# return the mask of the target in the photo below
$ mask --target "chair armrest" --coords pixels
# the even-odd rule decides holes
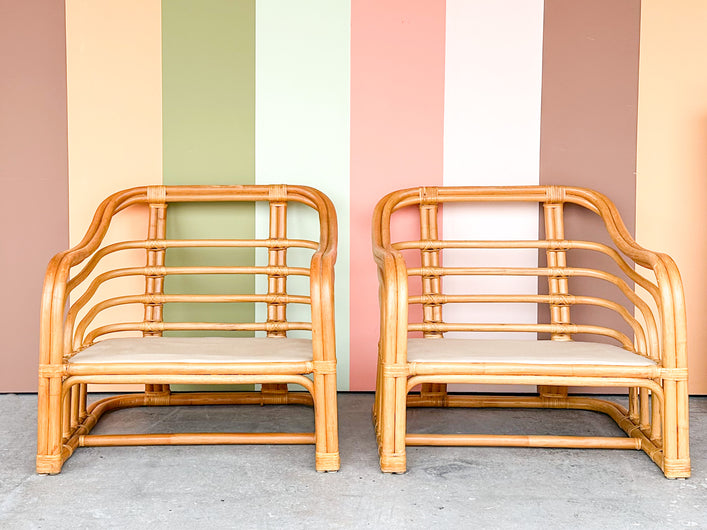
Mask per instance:
[[[604,222],[611,239],[618,249],[638,265],[654,272],[658,289],[658,309],[660,313],[660,323],[662,338],[662,364],[669,368],[683,368],[687,366],[685,301],[682,283],[678,269],[673,259],[666,254],[646,249],[637,243],[625,226],[615,205],[604,195],[594,191],[582,188],[568,188],[569,195],[580,199],[570,200],[589,208],[597,213]]]
[[[396,348],[395,345],[405,344],[407,339],[408,311],[408,281],[407,268],[402,254],[388,245],[384,245],[380,239],[381,231],[379,230],[383,206],[385,198],[378,205],[374,212],[372,235],[372,246],[373,256],[378,268],[378,276],[380,288],[380,308],[381,326],[386,326],[386,333],[381,333],[381,337],[386,337],[387,343],[380,345],[383,362],[387,364],[403,364],[407,362],[406,355],[406,348]]]
[[[336,361],[336,354],[335,326],[326,324],[326,320],[334,320],[335,314],[334,293],[335,264],[337,259],[338,229],[336,211],[330,199],[322,193],[312,189],[305,188],[311,193],[316,195],[320,217],[321,232],[319,249],[313,254],[310,264],[310,287],[312,318],[312,335],[314,360]],[[316,340],[319,335],[320,341]]]

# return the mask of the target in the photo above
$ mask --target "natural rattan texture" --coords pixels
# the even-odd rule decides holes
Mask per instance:
[[[152,445],[159,444],[315,444],[316,470],[331,471],[339,469],[333,288],[337,243],[336,210],[327,196],[310,187],[275,185],[255,186],[154,186],[129,189],[111,195],[99,207],[83,240],[76,247],[55,256],[50,262],[45,280],[42,304],[39,382],[37,472],[57,473],[78,446]],[[314,406],[315,433],[187,433],[90,435],[91,430],[103,413],[123,407],[222,404],[297,404]],[[233,208],[258,202],[269,205],[270,235],[265,239],[168,239],[165,228],[170,203],[228,204]],[[214,322],[164,321],[164,307],[171,303],[266,304],[267,319],[260,322]],[[208,294],[164,293],[170,275],[214,275],[264,275],[267,279],[267,293]],[[269,262],[265,266],[243,263],[213,265],[166,266],[165,253],[174,248],[187,248],[199,257],[205,249],[263,248]],[[149,213],[144,239],[105,243],[107,231],[121,222],[120,211],[145,208]],[[305,205],[290,209],[289,216],[297,218],[303,210],[313,210],[319,218],[319,240],[289,239],[287,233],[289,204]],[[87,384],[145,384],[145,392],[113,396],[87,406]],[[170,384],[206,385],[225,384],[262,384],[262,391],[172,392]],[[296,322],[286,319],[289,304],[303,304],[311,308],[309,322]],[[140,265],[111,267],[110,257],[123,252],[142,254]],[[142,292],[122,292],[115,297],[115,280],[141,277]],[[288,294],[288,278],[295,276],[309,278],[309,294]],[[309,267],[290,267],[287,263],[291,248],[310,253]],[[110,308],[129,305],[142,308],[143,320],[131,321]],[[304,330],[311,338],[288,338],[290,330]],[[288,391],[288,383],[303,386],[306,392]],[[188,330],[191,336],[161,336]],[[252,337],[254,331],[264,336]]]
[[[373,250],[380,281],[381,330],[374,416],[382,471],[402,472],[406,471],[406,445],[443,445],[642,449],[671,478],[690,476],[685,306],[683,290],[677,267],[669,256],[641,248],[628,233],[614,205],[604,196],[588,189],[556,186],[528,187],[460,187],[416,188],[393,192],[381,200],[375,209],[373,223]],[[423,407],[553,408],[582,409],[606,413],[625,431],[628,437],[466,434],[408,434],[406,427],[406,408]],[[442,240],[438,234],[440,210],[448,203],[466,203],[470,209],[489,202],[538,203],[544,215],[545,237],[537,240]],[[532,324],[513,322],[444,322],[443,308],[449,304],[500,304],[504,303],[546,305],[550,308],[550,322]],[[445,276],[502,277],[533,276],[547,282],[548,294],[444,293]],[[466,266],[444,267],[445,253],[454,249],[536,249],[546,255],[547,266],[521,267],[512,265],[481,266],[471,258]],[[605,225],[612,246],[593,241],[564,239],[564,205],[573,204],[596,213]],[[449,383],[537,385],[537,395],[459,395],[446,392]],[[420,239],[409,241],[391,240],[391,221],[395,211],[419,209]],[[608,387],[629,389],[628,409],[611,402],[570,394],[567,387]],[[572,307],[579,304],[596,306],[615,313],[629,333],[619,325],[609,327],[590,322],[575,322]],[[570,292],[574,277],[590,277],[614,287],[622,302]],[[603,254],[616,266],[603,269],[569,266],[568,255],[577,250]],[[487,335],[500,332],[549,334],[550,341],[489,340]],[[574,348],[577,339],[601,341],[596,347]],[[450,332],[466,332],[466,338],[444,338]],[[645,275],[634,272],[638,265]]]

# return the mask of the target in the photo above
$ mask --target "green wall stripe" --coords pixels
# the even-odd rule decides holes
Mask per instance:
[[[163,155],[164,185],[203,184],[254,184],[255,177],[255,0],[169,0],[162,3]],[[255,212],[252,204],[182,204],[169,206],[167,214],[167,235],[174,238],[253,238],[255,233]],[[254,321],[254,304],[170,304],[165,309],[165,320],[224,321]],[[253,277],[205,277],[171,276],[165,282],[166,292],[204,293],[253,293]],[[247,249],[169,249],[166,258],[167,265],[184,266],[199,264],[220,265],[239,263],[254,263],[254,251]]]

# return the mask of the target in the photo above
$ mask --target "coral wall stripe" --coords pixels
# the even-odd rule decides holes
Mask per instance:
[[[339,244],[336,271],[336,324],[339,389],[348,390],[349,342],[349,106],[350,5],[348,0],[304,0],[296,3],[286,0],[256,0],[255,180],[257,184],[282,183],[311,185],[325,192],[334,201],[339,221]],[[302,218],[310,208],[291,205],[290,210],[299,209],[297,223],[288,225],[289,236],[318,239],[319,223],[316,215]],[[256,236],[268,237],[269,215],[267,205],[256,208]],[[288,252],[288,265],[307,265],[311,252],[298,255],[295,249]],[[306,313],[305,319],[309,319],[309,307],[296,304],[288,306],[288,319],[300,320],[296,315]],[[290,278],[288,287],[308,293],[307,278]],[[266,278],[260,276],[257,280],[259,292],[267,292]],[[255,309],[258,319],[265,318],[265,304],[258,304]],[[268,255],[264,252],[255,257],[259,263],[266,264]]]
[[[707,4],[701,0],[674,2],[667,0],[644,0],[641,9],[640,63],[638,110],[637,185],[636,235],[639,243],[646,247],[667,252],[676,260],[682,274],[686,295],[688,326],[689,384],[691,393],[707,394],[707,328],[704,324],[707,313],[707,277],[704,264],[707,260],[707,241],[704,228],[707,224],[707,73],[707,31]]]
[[[351,19],[351,218],[351,359],[350,390],[371,390],[374,384],[379,326],[376,270],[371,255],[370,225],[373,209],[378,199],[392,190],[413,186],[442,184],[444,89],[445,2],[441,0],[394,0],[383,2],[372,0],[352,0]]]
[[[101,2],[82,0],[68,0],[66,4],[69,182],[69,222],[71,245],[78,243],[83,236],[98,204],[111,193],[132,186],[162,183],[162,159],[160,2],[156,0],[108,0]],[[122,224],[110,230],[103,243],[144,237],[147,227],[146,210],[125,212]],[[101,295],[114,296],[127,292],[144,292],[144,282],[135,276],[109,282],[101,288]],[[134,266],[144,264],[144,252],[128,251],[111,256],[110,266]],[[105,318],[118,316],[131,322],[142,317],[142,310],[137,305],[117,308]],[[106,323],[100,314],[93,325]],[[81,293],[71,293],[74,298]]]
[[[255,0],[210,0],[196,3],[190,0],[171,0],[162,4],[163,97],[164,139],[163,152],[165,184],[254,184]],[[254,207],[250,204],[233,205],[229,204],[170,205],[167,214],[168,238],[220,238],[231,237],[252,238],[254,234]],[[165,319],[201,321],[254,321],[254,304],[170,304],[165,309]],[[252,292],[253,279],[249,277],[175,277],[166,279],[165,291],[197,293],[229,293]],[[166,258],[168,265],[192,265],[207,256],[210,265],[223,265],[237,261],[254,263],[253,249],[197,249],[169,249]]]
[[[0,199],[0,226],[3,230],[0,248],[0,270],[2,274],[4,303],[0,309],[3,343],[0,353],[0,392],[36,392],[38,348],[38,320],[43,276],[49,259],[68,245],[68,208],[65,40],[64,4],[62,0],[47,0],[39,6],[37,2],[3,2],[0,11],[0,178],[3,189]]]
[[[538,184],[539,167],[543,0],[447,0],[447,13],[444,132],[444,185],[483,185]],[[536,239],[538,222],[537,206],[525,204],[513,205],[494,204],[478,206],[446,205],[443,212],[445,239]],[[528,304],[493,304],[491,308],[463,304],[452,304],[444,307],[444,319],[450,322],[474,321],[536,323],[536,309]],[[445,291],[463,293],[475,292],[529,294],[537,293],[536,281],[531,278],[481,278],[445,277]],[[517,266],[537,266],[537,251],[462,251],[446,251],[443,256],[445,267],[467,262],[471,253],[477,263],[495,266],[511,262]]]

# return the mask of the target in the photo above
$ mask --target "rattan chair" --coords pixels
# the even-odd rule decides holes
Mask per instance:
[[[41,353],[39,369],[37,473],[59,473],[66,460],[78,446],[221,444],[315,444],[316,470],[331,471],[339,469],[333,287],[337,242],[336,212],[330,200],[318,190],[300,186],[156,186],[133,188],[113,194],[100,205],[85,237],[77,246],[51,259],[44,286],[41,321]],[[214,404],[297,404],[314,406],[315,432],[120,434],[89,434],[104,412],[126,407]],[[261,239],[166,239],[167,206],[178,203],[199,203],[199,208],[246,208],[246,214],[252,216],[255,202],[269,209],[269,236]],[[226,292],[247,275],[266,278],[267,292],[196,294],[175,291],[172,276],[191,279],[218,274]],[[244,304],[264,304],[266,316],[261,322],[195,322],[186,305],[193,308],[202,304]],[[105,244],[107,232],[131,209],[149,210],[146,238]],[[314,210],[310,224],[320,223],[318,240],[290,239],[287,234],[288,204],[301,203],[288,214],[294,217]],[[87,405],[87,384],[145,384],[144,392],[109,397]],[[172,392],[169,385],[262,384],[262,391]],[[260,249],[268,263],[260,266],[251,261],[209,265],[207,257],[219,252],[232,256],[247,249]],[[136,254],[141,261],[133,266],[110,267],[111,257],[125,252]],[[171,249],[188,249],[191,266],[170,266]],[[128,321],[112,308],[137,304],[138,321]],[[302,304],[299,314],[311,315],[308,321],[287,321],[287,308],[293,304]],[[298,277],[308,294],[290,294],[288,278]],[[140,292],[123,292],[115,283],[131,277]],[[288,256],[294,251],[308,266],[288,266]],[[288,384],[301,385],[307,392],[288,391]],[[183,308],[171,314],[169,304]],[[305,330],[296,337],[289,337],[294,330]]]
[[[390,193],[376,205],[373,222],[373,250],[380,281],[381,330],[374,416],[382,472],[406,472],[406,446],[493,446],[643,449],[669,478],[690,476],[685,306],[680,276],[672,259],[664,254],[647,251],[635,243],[624,226],[614,205],[604,196],[588,189],[554,186],[529,187],[463,187],[415,188]],[[459,407],[584,409],[608,414],[628,437],[466,434],[422,434],[406,432],[406,407]],[[470,210],[482,203],[539,203],[545,234],[537,240],[443,240],[438,233],[440,210],[451,203],[466,203]],[[549,306],[547,323],[483,322],[446,322],[444,318],[450,304],[510,304]],[[445,291],[442,287],[458,276],[492,278],[535,277],[548,294]],[[591,241],[564,239],[564,210],[569,203],[596,213],[605,227],[612,245]],[[548,262],[532,267],[497,264],[482,267],[477,260],[483,249],[532,249]],[[448,383],[504,385],[538,385],[536,395],[480,395],[447,393]],[[412,210],[419,212],[419,238],[391,240],[391,219],[396,211]],[[628,389],[628,409],[611,400],[568,394],[567,387],[604,387]],[[580,306],[596,306],[613,312],[623,323],[614,327],[577,322]],[[569,290],[579,278],[592,278],[613,288],[624,302]],[[600,254],[614,265],[602,269],[571,265],[574,252]],[[474,249],[476,257],[460,266],[444,265],[448,252],[458,252],[452,264],[459,265],[458,249]],[[511,332],[546,334],[548,340],[515,340],[507,335]],[[634,270],[634,264],[646,269],[645,277]],[[642,296],[635,294],[640,285]]]

